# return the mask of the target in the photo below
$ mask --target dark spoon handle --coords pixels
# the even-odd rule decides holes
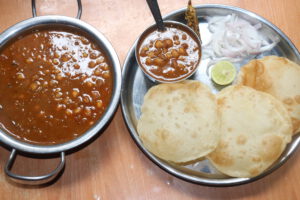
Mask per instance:
[[[161,14],[158,4],[157,0],[146,0],[151,11],[154,18],[156,22],[157,27],[159,31],[164,31],[165,29],[165,28]]]

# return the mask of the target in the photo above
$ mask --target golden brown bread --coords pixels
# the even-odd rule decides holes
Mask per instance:
[[[215,149],[219,140],[219,120],[215,97],[206,86],[198,81],[184,81],[184,82],[169,84],[162,84],[152,87],[147,93],[144,98],[144,102],[142,106],[142,114],[137,126],[137,130],[143,143],[148,150],[157,156],[165,160],[180,163],[186,163],[200,158],[206,155]]]
[[[294,134],[299,133],[300,131],[300,66],[286,58],[274,56],[268,56],[258,60],[253,60],[241,68],[241,70],[238,76],[238,84],[240,84],[251,87],[257,90],[269,93],[270,94],[278,99],[283,102],[288,111],[293,123],[293,130]]]
[[[216,95],[221,118],[221,139],[215,151],[208,155],[208,158],[219,171],[230,176],[237,177],[253,177],[261,173],[271,165],[280,156],[286,145],[291,140],[292,132],[292,125],[287,111],[281,102],[269,94],[255,90],[249,87],[239,85],[237,86],[229,86]]]

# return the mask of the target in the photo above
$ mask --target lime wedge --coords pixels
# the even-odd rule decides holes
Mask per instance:
[[[235,78],[236,74],[236,69],[234,65],[231,62],[227,61],[219,61],[219,62],[215,64],[212,68],[211,73],[211,77],[213,81],[217,84],[222,85],[227,85],[233,82]]]

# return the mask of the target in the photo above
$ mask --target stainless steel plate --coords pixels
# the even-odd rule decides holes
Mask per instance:
[[[226,176],[220,173],[206,160],[200,161],[195,164],[186,166],[180,166],[172,165],[157,158],[146,149],[138,136],[136,129],[137,122],[141,113],[140,109],[143,102],[143,98],[148,89],[152,87],[155,83],[151,82],[143,73],[139,68],[134,53],[135,43],[128,54],[124,64],[122,74],[123,84],[121,92],[121,97],[122,111],[130,133],[138,146],[145,154],[150,159],[161,168],[171,174],[186,181],[204,185],[217,186],[229,186],[238,185],[254,181],[267,175],[282,165],[296,149],[300,142],[300,134],[296,135],[281,156],[268,170],[256,177],[252,178],[234,178]],[[264,37],[270,39],[274,37],[280,37],[280,42],[272,50],[256,56],[258,58],[268,55],[276,55],[286,57],[295,62],[300,64],[300,54],[285,34],[272,24],[263,18],[251,12],[239,8],[220,5],[204,5],[196,7],[198,18],[199,18],[202,40],[204,44],[208,41],[211,36],[207,28],[207,24],[206,17],[220,15],[227,15],[233,13],[240,17],[249,21],[254,24],[261,23],[262,27],[260,31]],[[197,72],[191,79],[199,80],[207,85],[216,93],[223,88],[218,87],[212,83],[207,72],[207,64],[210,60],[202,60]],[[163,19],[173,20],[186,23],[184,18],[185,8],[171,13]],[[238,68],[250,60],[248,59],[236,64]]]

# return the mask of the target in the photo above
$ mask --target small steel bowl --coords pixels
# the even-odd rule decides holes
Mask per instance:
[[[52,15],[50,16],[43,16],[31,18],[16,24],[4,31],[0,36],[0,49],[4,47],[9,42],[14,40],[23,34],[29,31],[42,29],[43,28],[48,28],[55,27],[68,28],[68,30],[77,30],[84,33],[96,43],[102,50],[107,57],[109,63],[111,64],[113,77],[113,89],[110,103],[100,119],[89,129],[79,137],[70,141],[61,144],[53,145],[42,145],[30,144],[16,139],[7,133],[2,129],[0,129],[0,142],[12,149],[10,157],[6,165],[5,170],[6,174],[11,177],[16,179],[30,181],[38,181],[48,179],[56,175],[64,167],[65,161],[65,152],[76,148],[89,141],[100,132],[104,130],[106,126],[110,121],[116,110],[119,102],[121,87],[121,69],[118,57],[112,46],[104,36],[92,26],[78,19],[62,16]],[[61,161],[58,167],[50,173],[46,175],[30,177],[32,176],[23,176],[15,174],[10,171],[17,152],[17,151],[28,154],[39,155],[61,154]],[[80,18],[81,10],[80,8],[77,17],[78,15]]]
[[[164,21],[164,23],[166,27],[170,27],[171,26],[182,30],[192,37],[197,43],[199,47],[200,53],[200,55],[195,67],[192,71],[183,77],[179,79],[173,80],[161,80],[154,77],[147,71],[141,62],[139,58],[139,51],[144,40],[150,33],[154,32],[157,28],[156,24],[154,24],[147,28],[140,36],[137,41],[137,43],[135,49],[135,56],[138,64],[140,68],[143,72],[151,81],[159,83],[166,83],[177,82],[182,81],[189,78],[190,77],[196,72],[200,62],[202,53],[201,50],[201,40],[200,40],[198,35],[188,26],[182,23],[174,21]]]

